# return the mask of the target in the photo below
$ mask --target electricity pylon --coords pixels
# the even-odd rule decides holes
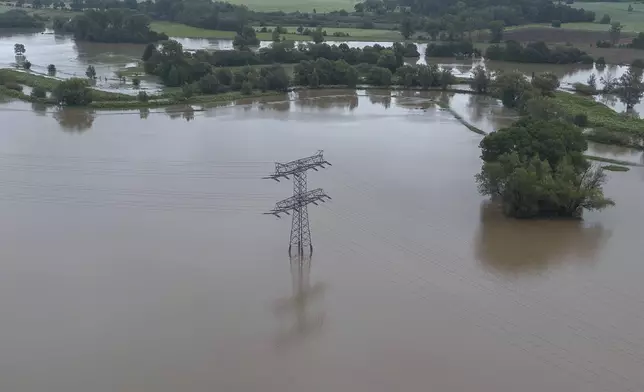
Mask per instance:
[[[331,198],[320,188],[309,191],[307,189],[307,171],[310,169],[318,171],[318,168],[325,168],[325,164],[331,166],[331,164],[323,158],[323,151],[319,150],[315,155],[285,163],[275,163],[275,173],[263,178],[268,179],[273,179],[279,182],[279,178],[289,179],[289,176],[293,175],[293,196],[276,203],[275,208],[265,214],[275,215],[279,218],[282,213],[290,215],[289,211],[292,211],[292,223],[289,247],[289,255],[292,255],[292,248],[295,247],[298,255],[303,256],[305,247],[309,249],[309,254],[312,254],[313,249],[312,245],[308,214],[308,204],[313,204],[317,205],[317,202],[323,202]]]

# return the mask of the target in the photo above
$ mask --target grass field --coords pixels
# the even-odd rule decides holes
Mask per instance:
[[[585,9],[596,13],[596,19],[598,22],[605,13],[612,17],[612,21],[617,21],[621,23],[625,26],[623,31],[630,31],[637,32],[644,31],[644,4],[620,2],[597,2],[595,3],[574,3],[573,7]],[[576,23],[574,24],[565,24],[564,27],[569,27],[569,25],[579,25],[579,28],[589,29],[602,28],[608,30],[608,25],[603,25],[591,23]],[[633,6],[633,12],[628,12],[628,8],[629,4]]]
[[[250,9],[260,11],[277,11],[292,12],[296,11],[311,12],[315,9],[318,12],[326,12],[335,11],[343,9],[351,12],[358,1],[352,0],[273,0],[269,1],[265,0],[229,0],[230,3],[235,4],[247,5]]]
[[[403,39],[398,31],[373,29],[333,28],[324,28],[329,35],[325,38],[329,41],[338,40],[345,41],[349,40],[360,41],[395,41]],[[183,24],[168,22],[151,22],[151,30],[165,33],[171,37],[204,38],[233,39],[236,32],[226,31],[210,30],[188,26]],[[296,34],[287,34],[281,36],[289,40],[298,40],[309,39],[309,37],[303,36]],[[271,33],[258,33],[257,35],[260,40],[272,40]],[[332,37],[333,32],[340,32],[349,33],[350,37]],[[295,32],[296,28],[295,26],[286,27],[289,32]]]

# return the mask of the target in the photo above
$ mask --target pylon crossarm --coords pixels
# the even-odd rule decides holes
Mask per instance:
[[[302,194],[295,195],[283,200],[276,203],[275,208],[266,214],[275,214],[286,213],[301,206],[307,205],[311,203],[320,202],[324,202],[330,198],[321,188],[317,188],[319,189],[312,190]]]

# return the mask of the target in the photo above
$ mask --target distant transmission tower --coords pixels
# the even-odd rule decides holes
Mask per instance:
[[[272,214],[279,218],[282,213],[289,215],[289,211],[293,212],[292,219],[292,223],[289,247],[289,255],[292,255],[292,250],[294,246],[297,251],[297,255],[303,256],[305,247],[309,249],[309,254],[312,254],[313,249],[312,245],[307,206],[311,203],[317,205],[317,202],[325,202],[325,199],[332,199],[320,188],[309,191],[307,189],[307,171],[310,169],[317,170],[331,164],[323,159],[323,151],[319,150],[315,155],[308,157],[285,163],[275,163],[275,173],[263,178],[278,180],[282,177],[288,179],[292,174],[293,178],[293,196],[276,203],[275,208],[265,214]]]

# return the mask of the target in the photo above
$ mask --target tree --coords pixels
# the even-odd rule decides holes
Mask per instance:
[[[503,38],[504,28],[504,22],[500,20],[497,20],[490,22],[489,26],[490,34],[490,42],[493,43],[497,43],[501,42]]]
[[[32,99],[42,99],[46,98],[47,91],[42,87],[41,86],[37,86],[33,88],[30,95]]]
[[[485,195],[498,197],[502,203],[504,212],[511,216],[519,218],[530,218],[544,216],[556,216],[579,217],[582,209],[600,209],[613,204],[611,200],[604,197],[601,186],[605,179],[601,169],[592,167],[583,156],[587,143],[581,129],[567,121],[559,119],[538,119],[526,117],[507,128],[501,129],[486,136],[480,143],[484,163],[481,171],[476,177],[480,192]]]
[[[588,77],[587,82],[588,86],[594,91],[596,91],[597,87],[596,79],[596,75],[594,74],[592,74]]]
[[[200,79],[198,82],[199,91],[203,94],[215,94],[219,92],[221,86],[220,82],[216,76],[212,74],[208,74]]]
[[[320,84],[320,79],[317,70],[315,68],[311,74],[309,82],[309,87],[314,88],[318,88]]]
[[[157,53],[156,45],[152,43],[148,43],[145,48],[142,57],[142,59],[144,62],[149,60],[156,51]]]
[[[596,60],[595,64],[598,69],[601,70],[606,66],[606,62],[604,57],[602,56]]]
[[[602,24],[609,24],[611,23],[611,19],[610,15],[606,14],[604,14],[600,20],[599,23]]]
[[[32,65],[32,64],[29,60],[25,60],[22,65],[23,65],[23,68],[27,70],[31,70],[30,69]]]
[[[644,85],[642,82],[642,70],[631,66],[626,73],[619,78],[615,91],[620,100],[626,107],[629,112],[632,108],[639,103],[644,95]]]
[[[402,65],[395,54],[392,50],[382,50],[377,62],[377,66],[386,68],[393,72],[401,65]]]
[[[412,22],[411,18],[407,17],[405,17],[402,22],[401,24],[400,31],[402,35],[405,39],[409,39],[414,33],[413,25]]]
[[[92,92],[87,81],[79,78],[70,78],[59,83],[54,89],[52,93],[52,96],[59,105],[76,106],[83,106],[92,102]]]
[[[246,81],[242,83],[241,89],[241,93],[245,95],[249,95],[252,94],[253,90],[253,86],[252,85],[249,81]]]
[[[88,78],[91,79],[96,79],[96,71],[94,66],[93,65],[89,65],[87,68],[85,73]]]
[[[560,28],[561,26],[561,21],[559,20],[554,20],[551,22],[551,26],[555,28]]]
[[[313,41],[317,44],[324,42],[324,34],[321,27],[318,27],[317,29],[311,32],[311,37]]]
[[[501,99],[504,106],[512,108],[521,108],[528,99],[532,97],[532,87],[523,74],[517,71],[505,72],[496,77],[494,84],[494,95]]]
[[[56,66],[53,64],[49,64],[47,68],[48,72],[48,75],[53,76],[55,76],[56,72]]]
[[[619,41],[623,27],[620,22],[613,22],[610,27],[609,32],[610,37],[613,44],[617,44]]]
[[[14,46],[14,51],[16,56],[23,56],[26,51],[24,44],[22,44],[16,43]]]
[[[239,32],[238,32],[233,41],[233,45],[236,49],[241,50],[248,50],[252,46],[257,46],[260,42],[256,35],[255,31],[251,26],[246,26]]]
[[[140,87],[140,84],[141,80],[139,78],[135,77],[133,78],[132,79],[132,83],[133,87],[138,88]]]
[[[487,93],[491,80],[485,69],[482,65],[479,65],[473,69],[473,76],[470,83],[471,88],[478,93]]]
[[[447,90],[447,89],[451,84],[455,83],[455,79],[453,75],[452,74],[451,69],[447,68],[443,68],[440,72],[439,77],[439,83],[442,90]]]
[[[553,73],[549,72],[545,72],[535,76],[532,80],[532,85],[536,88],[540,90],[542,95],[551,96],[559,88],[560,84],[559,78]]]
[[[279,42],[281,40],[280,37],[280,33],[278,29],[279,28],[275,28],[272,33],[272,41],[275,42]]]
[[[140,91],[137,95],[137,100],[141,102],[147,102],[149,99],[149,97],[146,91]]]
[[[629,4],[628,8],[628,12],[630,13],[633,12],[633,8],[632,4]]]

